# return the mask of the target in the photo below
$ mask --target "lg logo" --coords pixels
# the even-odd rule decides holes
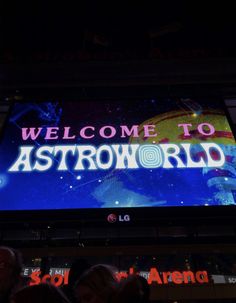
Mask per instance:
[[[114,214],[109,214],[107,218],[107,221],[110,223],[115,223],[117,220],[117,216]]]
[[[118,215],[118,216],[115,214],[109,214],[107,218],[107,221],[110,223],[114,223],[118,221],[119,222],[129,222],[130,220],[130,216],[128,214],[124,215]]]

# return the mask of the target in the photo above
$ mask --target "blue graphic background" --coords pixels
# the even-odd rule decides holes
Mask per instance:
[[[0,147],[0,210],[70,209],[91,208],[146,207],[221,205],[229,205],[236,204],[235,196],[236,186],[236,148],[234,144],[225,146],[221,145],[226,155],[227,161],[223,168],[217,169],[188,168],[184,169],[165,169],[161,168],[151,169],[142,168],[133,170],[128,169],[118,170],[73,171],[72,166],[70,171],[62,172],[57,171],[54,166],[46,172],[8,172],[9,167],[16,161],[18,154],[18,147],[22,145],[33,145],[40,146],[45,144],[49,145],[66,144],[91,144],[97,146],[102,144],[129,143],[131,138],[120,138],[119,125],[139,125],[153,117],[176,110],[180,111],[191,110],[194,114],[201,115],[201,110],[211,108],[208,102],[198,102],[184,99],[162,100],[149,100],[98,102],[93,101],[79,102],[60,101],[56,102],[47,101],[42,103],[18,103],[14,105]],[[72,133],[77,135],[76,140],[52,140],[48,142],[44,139],[45,127],[56,126],[61,127],[70,126]],[[35,142],[31,140],[23,141],[21,137],[21,127],[44,127],[42,134]],[[98,134],[99,128],[105,125],[111,125],[117,128],[117,134],[114,138],[108,139],[101,138]],[[84,126],[93,125],[97,130],[95,138],[86,140],[79,137],[79,130]],[[220,102],[214,101],[212,108],[222,108]],[[172,125],[170,120],[170,130],[177,125]]]

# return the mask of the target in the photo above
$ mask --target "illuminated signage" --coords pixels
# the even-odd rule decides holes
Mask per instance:
[[[123,215],[118,215],[118,216],[115,214],[109,214],[107,217],[107,221],[110,223],[114,223],[118,221],[119,222],[130,222],[130,215],[127,214]]]
[[[209,283],[209,280],[207,271],[198,271],[194,272],[189,270],[187,271],[177,271],[159,272],[157,268],[153,266],[148,273],[147,280],[149,284],[167,284],[171,283],[176,284],[193,284],[197,283],[200,284]],[[61,286],[63,284],[68,284],[68,280],[69,270],[65,270],[62,274],[52,274],[54,275],[47,274],[41,277],[41,272],[38,270],[31,273],[30,277],[31,277],[30,285],[33,285],[41,283],[49,282],[57,286]],[[135,274],[134,268],[130,268],[128,273],[123,271],[117,273],[117,277],[120,281],[120,279],[126,278],[130,275]],[[142,272],[137,274],[142,275]]]
[[[63,275],[61,274],[56,274],[52,275],[48,274],[44,275],[42,278],[40,277],[41,273],[41,271],[34,271],[30,276],[31,278],[30,285],[35,285],[37,284],[49,282],[55,285],[56,286],[60,286],[64,284],[68,284],[68,277],[69,271],[65,271]]]
[[[156,207],[167,207],[236,205],[235,195],[236,187],[236,143],[220,101],[215,100],[212,104],[207,100],[194,101],[189,99],[152,100],[114,101],[101,102],[89,101],[72,102],[68,101],[28,103],[16,103],[13,108],[0,145],[0,210],[27,210],[82,209]],[[110,216],[107,222],[129,222],[125,212],[114,216]]]
[[[172,144],[174,143],[156,144],[105,144],[98,147],[91,145],[79,145],[75,144],[65,145],[43,145],[39,147],[35,146],[20,146],[19,154],[17,159],[13,165],[7,170],[10,172],[28,172],[35,171],[42,172],[47,171],[53,167],[56,158],[59,154],[61,159],[56,161],[56,171],[66,171],[71,170],[76,171],[91,170],[126,169],[136,169],[140,168],[153,169],[161,167],[166,168],[187,168],[220,167],[224,165],[225,161],[225,156],[221,147],[217,143],[210,143],[200,143],[199,149],[202,155],[198,161],[194,161],[192,155],[192,147],[190,143]],[[43,128],[22,128],[22,140],[31,142],[36,140]],[[215,131],[213,125],[206,123],[202,123],[196,127],[200,135],[208,137],[214,135]],[[110,139],[116,135],[116,129],[112,126],[105,126],[99,129],[99,133],[102,138]],[[130,129],[126,126],[120,126],[122,131],[121,138],[125,137],[132,134],[133,138],[139,137],[138,132],[138,126],[134,126]],[[45,128],[45,139],[50,141],[58,139],[58,127]],[[144,125],[144,138],[156,137],[155,129],[155,125]],[[179,124],[178,127],[183,127],[183,139],[191,137],[188,127],[193,125],[189,124]],[[90,126],[85,126],[80,132],[81,137],[85,139],[92,139],[95,135],[85,135],[85,130],[94,127]],[[68,135],[69,127],[64,127],[64,134],[62,140],[75,139],[75,135],[71,136]],[[68,160],[69,155],[74,158],[74,166],[70,167]],[[186,163],[184,163],[180,156],[183,152],[186,158]],[[176,165],[171,164],[171,158],[176,159]],[[110,134],[105,136],[105,129],[109,129]],[[204,130],[204,126],[208,128],[208,132]],[[150,131],[154,132],[151,135]],[[215,157],[214,153],[218,154]]]

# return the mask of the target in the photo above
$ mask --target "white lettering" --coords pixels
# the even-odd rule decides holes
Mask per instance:
[[[21,146],[19,150],[20,151],[19,154],[18,158],[14,164],[10,167],[8,171],[12,172],[16,172],[21,171],[28,172],[32,171],[31,162],[30,163],[31,155],[31,154],[34,148],[34,146]]]

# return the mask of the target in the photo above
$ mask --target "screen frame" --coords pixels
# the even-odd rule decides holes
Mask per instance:
[[[1,223],[17,223],[28,222],[33,224],[42,224],[46,226],[51,222],[66,222],[73,225],[79,223],[88,224],[116,226],[119,224],[136,225],[151,224],[168,225],[183,224],[198,224],[199,222],[206,223],[214,222],[218,224],[224,224],[230,220],[236,220],[236,205],[217,205],[215,206],[164,206],[152,207],[102,208],[95,208],[53,209],[41,210],[43,209],[27,210],[0,210]],[[10,101],[10,107],[5,119],[3,126],[0,132],[0,145],[15,103],[28,103],[33,101],[31,100],[23,100],[21,101]],[[231,129],[235,140],[236,140],[236,134],[234,131],[234,125],[224,100],[222,97],[217,97],[218,101],[220,101],[221,105]],[[108,214],[116,214],[117,218],[126,214],[130,215],[130,221],[126,222],[120,222],[117,220],[114,224],[110,224],[107,219]],[[95,102],[104,102],[109,101],[105,98],[96,99],[91,98]],[[123,98],[125,99],[134,100],[142,100],[145,98],[135,97]],[[80,98],[80,101],[76,101],[72,100],[74,103],[88,101]],[[113,98],[110,101],[119,101],[121,97]],[[45,99],[41,100],[36,98],[35,102],[44,102]],[[158,98],[156,95],[152,98]],[[209,97],[210,100],[215,98]]]
[[[70,226],[81,224],[84,226],[92,226],[103,225],[111,227],[115,227],[124,225],[129,226],[142,226],[155,225],[166,226],[187,225],[191,226],[201,224],[234,225],[236,218],[236,205],[230,205],[226,206],[222,205],[216,206],[202,206],[164,207],[151,207],[113,208],[91,209],[66,209],[44,210],[34,210],[0,211],[1,224],[8,226],[11,223],[16,224],[20,223],[46,227],[51,224],[64,223],[69,227]],[[114,223],[108,222],[108,216],[111,214],[115,214],[117,218]],[[119,217],[124,218],[125,214],[129,216],[129,221],[119,221]]]

